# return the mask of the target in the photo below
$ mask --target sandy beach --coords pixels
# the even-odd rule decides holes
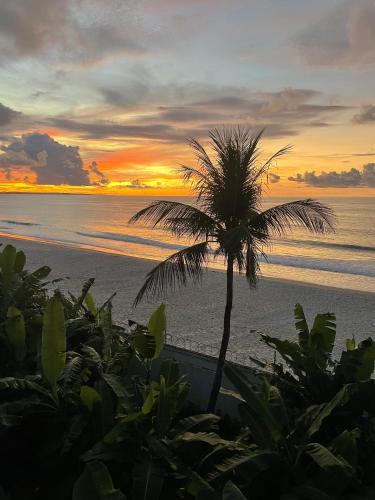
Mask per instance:
[[[230,351],[240,360],[246,357],[247,353],[269,359],[272,354],[259,340],[259,331],[283,338],[295,338],[293,311],[294,303],[301,302],[310,321],[318,312],[334,312],[337,317],[337,347],[344,346],[345,339],[354,336],[357,341],[375,334],[375,294],[293,282],[268,278],[261,279],[256,290],[250,290],[245,279],[236,275]],[[113,302],[115,320],[125,322],[130,318],[144,322],[158,302],[143,302],[136,309],[132,309],[132,302],[147,273],[157,262],[148,260],[20,239],[0,237],[3,244],[11,243],[26,253],[28,270],[45,264],[52,268],[51,278],[70,277],[57,285],[61,289],[79,293],[82,283],[90,277],[96,278],[93,290],[96,301],[100,303],[116,292]],[[225,295],[225,274],[219,271],[208,269],[200,285],[188,287],[170,294],[165,300],[168,313],[168,332],[172,339],[172,343],[214,353],[220,342]]]

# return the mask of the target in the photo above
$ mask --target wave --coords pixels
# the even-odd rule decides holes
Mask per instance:
[[[280,240],[285,244],[300,245],[317,247],[341,249],[354,251],[375,252],[375,247],[371,246],[351,244],[347,243],[337,243],[321,241],[311,240],[301,240],[290,239],[286,240]]]
[[[5,220],[1,220],[0,222],[5,223],[12,225],[32,226],[39,226],[40,224],[28,222],[23,221]]]
[[[116,241],[121,241],[129,243],[133,243],[151,246],[155,247],[176,250],[180,250],[186,247],[186,245],[182,245],[166,242],[138,237],[130,235],[107,232],[88,233],[82,232],[76,232],[76,234],[81,236],[93,238],[97,238]]]
[[[296,256],[288,256],[274,255],[270,254],[265,262],[271,264],[289,267],[315,270],[320,271],[326,271],[336,273],[371,277],[375,277],[375,267],[372,260],[363,260],[359,261],[349,260],[308,258]]]
[[[289,256],[274,254],[269,254],[267,259],[262,259],[264,263],[289,267],[331,272],[345,274],[375,277],[375,267],[372,260],[359,260],[323,259],[310,257],[294,256]],[[121,241],[127,243],[133,243],[171,250],[180,250],[186,247],[186,245],[175,244],[175,243],[149,239],[131,235],[106,232],[95,232],[91,233],[81,232],[76,232],[77,235],[92,238],[97,238],[115,241]]]

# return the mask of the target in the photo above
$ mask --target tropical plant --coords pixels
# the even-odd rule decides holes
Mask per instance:
[[[274,235],[283,235],[297,224],[315,233],[325,233],[333,230],[333,214],[331,208],[311,199],[288,202],[265,210],[261,209],[263,180],[275,160],[290,150],[288,146],[279,150],[262,164],[258,165],[259,143],[263,132],[253,137],[248,130],[238,128],[220,131],[216,129],[210,132],[210,145],[216,157],[212,161],[203,146],[195,138],[189,141],[196,155],[199,164],[197,168],[182,166],[182,174],[185,182],[190,182],[193,191],[196,195],[196,205],[190,205],[177,201],[156,201],[138,212],[130,220],[131,224],[140,221],[162,227],[178,237],[188,237],[194,240],[194,244],[172,255],[155,267],[148,275],[135,300],[136,305],[145,295],[153,297],[165,293],[167,289],[186,284],[188,279],[199,280],[211,254],[224,257],[226,264],[226,301],[222,341],[214,380],[208,406],[209,411],[214,411],[221,383],[222,373],[230,337],[231,314],[233,299],[233,277],[235,265],[240,272],[244,271],[250,285],[255,287],[260,269],[260,257]]]
[[[262,462],[269,458],[270,453],[254,449],[245,442],[225,439],[218,434],[220,418],[213,414],[194,414],[186,417],[181,413],[187,401],[188,387],[180,375],[177,363],[168,360],[162,362],[157,377],[151,381],[144,392],[134,391],[126,383],[126,397],[119,398],[121,407],[117,425],[83,457],[87,465],[81,477],[77,480],[76,487],[82,491],[82,486],[87,483],[87,494],[80,499],[89,500],[92,486],[92,482],[88,474],[90,463],[99,468],[105,467],[113,482],[127,497],[133,500],[144,499],[157,500],[167,498],[199,499],[203,497],[214,500],[219,500],[223,491],[223,498],[230,498],[229,493],[238,494],[238,488],[227,480],[235,480],[237,472],[246,468],[246,473],[255,476],[262,471]]]
[[[42,329],[40,353],[40,372],[20,377],[10,376],[0,379],[0,445],[2,449],[0,464],[2,471],[1,487],[13,498],[21,499],[70,498],[73,484],[82,470],[81,454],[89,449],[115,426],[117,414],[127,396],[123,378],[132,359],[144,356],[147,360],[147,353],[143,353],[141,341],[136,352],[132,345],[134,335],[121,330],[112,323],[110,302],[97,309],[92,298],[85,295],[86,307],[91,309],[91,317],[87,314],[77,318],[79,311],[72,313],[73,297],[69,300],[57,292],[46,303],[42,316]],[[141,335],[150,336],[159,334],[158,326],[165,324],[165,311],[162,305],[152,316],[149,322],[152,332],[144,328]],[[78,338],[87,340],[85,344],[78,344],[72,324],[81,331]],[[130,382],[131,387],[143,392],[146,388],[142,383]],[[160,350],[160,333],[158,339],[153,341],[153,346]],[[20,469],[24,469],[22,482],[16,479]],[[89,336],[90,331],[95,339],[93,343]],[[72,344],[76,343],[76,350],[71,350]],[[67,314],[72,317],[66,321]],[[70,343],[68,334],[70,328]]]
[[[26,373],[36,367],[36,362],[39,352],[42,324],[42,312],[47,300],[46,288],[47,284],[44,280],[48,277],[51,269],[47,266],[43,266],[32,272],[25,271],[26,257],[22,251],[17,251],[13,245],[7,245],[0,253],[0,376],[14,374]]]
[[[262,466],[263,476],[260,483],[244,475],[241,485],[241,492],[251,493],[251,498],[281,498],[302,499],[327,499],[346,498],[346,494],[362,492],[362,480],[366,477],[363,473],[367,458],[360,453],[363,442],[361,435],[362,430],[356,425],[360,423],[361,412],[366,411],[373,415],[374,411],[373,399],[375,395],[375,384],[373,380],[357,383],[347,384],[330,400],[319,405],[311,405],[306,410],[295,415],[287,405],[280,391],[265,378],[255,387],[244,371],[234,365],[226,364],[225,372],[240,394],[234,396],[240,399],[239,410],[244,426],[248,433],[242,437],[254,443],[261,450],[267,450],[273,454],[263,456]],[[356,413],[356,419],[349,418]]]
[[[294,311],[296,328],[298,337],[297,341],[284,340],[266,335],[262,335],[261,339],[279,355],[285,364],[276,361],[270,364],[263,363],[263,367],[270,366],[273,375],[272,382],[280,387],[293,398],[293,404],[302,407],[325,402],[332,398],[345,384],[369,380],[373,376],[375,361],[375,343],[371,338],[365,339],[356,346],[355,338],[346,340],[346,348],[338,359],[334,359],[332,355],[336,336],[336,316],[331,313],[317,314],[310,330],[303,308],[300,304],[296,304]]]

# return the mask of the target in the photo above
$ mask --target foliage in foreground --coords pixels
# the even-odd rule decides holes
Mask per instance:
[[[185,500],[306,499],[373,498],[375,459],[375,383],[373,377],[375,354],[372,340],[368,339],[356,346],[352,339],[337,362],[332,357],[335,338],[335,317],[330,314],[317,315],[310,330],[301,305],[295,311],[298,342],[293,342],[266,336],[262,339],[281,356],[285,364],[276,362],[255,373],[227,363],[226,373],[236,389],[231,395],[238,401],[241,426],[226,426],[218,415],[197,411],[188,401],[188,386],[175,361],[161,360],[166,324],[165,305],[158,307],[145,326],[132,322],[127,329],[113,323],[111,299],[98,307],[89,291],[94,281],[87,280],[79,297],[56,292],[48,297],[44,280],[49,273],[27,273],[22,253],[6,246],[0,258],[1,355],[6,359],[0,383],[0,499],[9,500],[126,500],[159,500],[180,498]],[[39,317],[36,329],[35,314]]]

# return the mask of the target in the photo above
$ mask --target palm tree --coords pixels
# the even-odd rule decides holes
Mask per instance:
[[[156,201],[134,215],[129,222],[133,223],[140,221],[162,227],[178,237],[189,237],[194,244],[173,254],[150,271],[135,300],[135,306],[145,296],[153,297],[165,294],[167,290],[187,284],[189,278],[195,281],[200,279],[210,257],[224,256],[226,265],[226,301],[222,340],[216,371],[208,406],[208,411],[214,411],[221,384],[223,369],[230,337],[230,329],[233,298],[233,278],[235,266],[240,273],[244,271],[250,286],[255,287],[260,269],[260,260],[273,235],[282,235],[297,225],[316,233],[325,233],[333,230],[334,215],[330,208],[312,199],[298,200],[272,207],[263,211],[261,207],[263,179],[275,160],[289,151],[290,146],[284,147],[271,156],[265,163],[258,165],[259,147],[262,132],[253,137],[248,130],[239,127],[235,129],[214,130],[209,133],[211,147],[216,158],[212,161],[203,146],[195,139],[188,140],[198,160],[197,168],[182,166],[181,171],[185,182],[190,182],[196,197],[196,204],[190,205],[176,201]]]

